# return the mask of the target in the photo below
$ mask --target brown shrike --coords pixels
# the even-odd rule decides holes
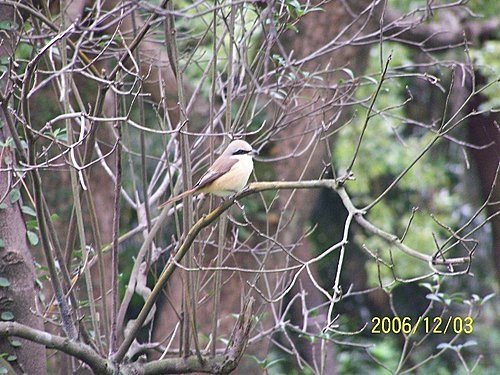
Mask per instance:
[[[230,143],[225,150],[215,161],[195,185],[193,188],[173,197],[159,206],[160,208],[166,205],[177,201],[191,194],[200,193],[209,193],[223,197],[240,192],[246,185],[253,169],[253,155],[257,154],[250,144],[242,140],[235,140]]]

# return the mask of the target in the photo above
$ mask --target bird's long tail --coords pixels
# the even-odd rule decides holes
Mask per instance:
[[[194,193],[197,191],[197,187],[195,187],[171,198],[158,206],[159,209],[165,207],[165,206],[178,201],[189,195]]]

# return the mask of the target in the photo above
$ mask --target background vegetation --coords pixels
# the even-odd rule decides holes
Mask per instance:
[[[348,374],[359,373],[498,373],[500,344],[498,288],[500,276],[499,152],[500,6],[496,1],[295,1],[75,1],[65,2],[0,1],[0,373],[244,373]],[[157,205],[192,185],[233,138],[244,138],[260,151],[249,189],[227,199],[194,196],[160,210]]]

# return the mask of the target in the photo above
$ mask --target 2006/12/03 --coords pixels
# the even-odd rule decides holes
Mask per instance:
[[[437,317],[419,317],[417,321],[413,324],[412,318],[408,317],[401,318],[396,316],[397,317],[374,317],[370,320],[373,324],[371,331],[372,334],[387,334],[392,333],[397,334],[401,333],[408,334],[412,333],[415,334],[419,328],[423,329],[425,333],[441,334],[445,334],[449,332],[457,334],[461,333],[468,334],[473,333],[473,318],[469,316],[465,317],[459,317],[461,316],[447,318]]]

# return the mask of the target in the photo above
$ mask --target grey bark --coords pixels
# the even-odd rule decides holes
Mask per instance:
[[[44,328],[41,316],[36,314],[35,270],[27,242],[26,229],[21,210],[20,200],[12,202],[10,194],[17,179],[14,173],[9,167],[15,165],[15,159],[11,147],[3,146],[0,150],[0,202],[3,208],[0,209],[0,238],[4,245],[0,247],[0,276],[8,281],[7,286],[0,287],[0,313],[11,313],[14,321],[42,330]],[[18,358],[9,362],[11,369],[17,373],[40,374],[46,374],[46,364],[45,349],[42,345],[23,339],[19,339],[21,346],[13,346],[11,339],[1,338],[0,343],[0,354],[5,353]],[[12,30],[0,30],[0,58],[12,56],[15,49],[15,25],[12,25]],[[3,110],[5,103],[1,103],[0,116],[1,125],[0,132],[0,142],[5,142],[10,136]],[[0,5],[0,22],[8,20],[15,20],[14,8],[4,5]],[[0,88],[3,98],[9,87],[8,74],[3,74],[0,83]],[[5,362],[1,362],[0,367],[6,367]],[[15,187],[20,190],[21,183]]]

